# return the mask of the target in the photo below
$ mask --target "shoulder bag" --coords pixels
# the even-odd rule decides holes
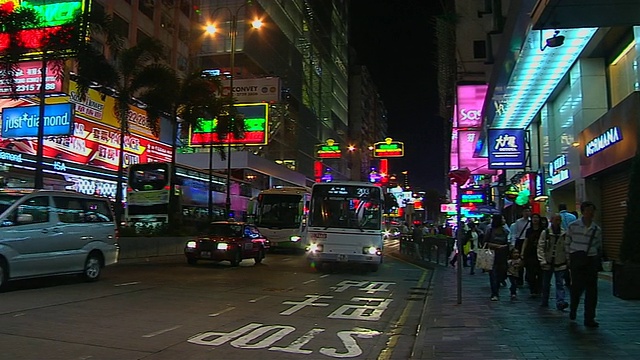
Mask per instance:
[[[476,267],[480,269],[488,271],[493,269],[494,262],[495,258],[495,254],[494,250],[488,248],[486,242],[482,248],[477,250],[476,259]]]

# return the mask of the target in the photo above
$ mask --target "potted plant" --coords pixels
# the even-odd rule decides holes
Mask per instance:
[[[624,221],[623,230],[623,237],[620,249],[620,262],[613,262],[613,295],[623,299],[640,299],[640,236],[638,236],[638,230],[637,223],[640,218],[640,187],[636,184],[640,184],[640,142],[638,142],[636,154],[632,161],[632,166],[629,184],[627,204],[627,213]]]

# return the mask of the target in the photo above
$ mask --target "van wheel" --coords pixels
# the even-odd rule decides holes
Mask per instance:
[[[231,264],[231,266],[235,267],[239,266],[239,265],[242,260],[241,250],[238,250],[234,253],[233,258],[230,262]]]
[[[258,253],[254,259],[256,264],[260,264],[265,257],[264,249],[261,248]]]
[[[100,257],[96,254],[90,254],[86,260],[84,269],[83,274],[83,278],[87,281],[97,281],[101,274],[101,270],[102,266]]]
[[[8,274],[8,267],[5,262],[4,259],[0,258],[0,292],[4,291],[7,287],[8,279],[9,272]]]

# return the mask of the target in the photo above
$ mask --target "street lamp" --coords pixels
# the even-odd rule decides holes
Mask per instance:
[[[237,28],[238,16],[241,9],[245,8],[248,3],[246,2],[237,8],[234,13],[229,7],[217,7],[210,15],[212,19],[217,12],[222,10],[227,11],[231,21],[230,26],[229,35],[231,44],[230,55],[230,74],[229,83],[230,87],[229,96],[230,109],[229,114],[235,120],[236,113],[233,108],[234,106],[233,94],[234,90],[233,83],[235,75],[235,56],[236,48]],[[228,219],[231,214],[231,199],[230,195],[231,181],[231,127],[232,119],[230,118],[228,122],[227,143],[227,162],[226,187],[225,215]],[[215,24],[207,24],[206,29],[207,33],[212,34],[216,33],[217,29]],[[252,27],[256,29],[262,26],[262,21],[258,19],[254,19],[252,22]]]

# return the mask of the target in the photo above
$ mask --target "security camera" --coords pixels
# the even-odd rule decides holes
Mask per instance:
[[[553,37],[546,39],[546,47],[548,47],[552,48],[561,46],[564,43],[565,37],[561,35],[558,35],[560,31],[556,31]]]

